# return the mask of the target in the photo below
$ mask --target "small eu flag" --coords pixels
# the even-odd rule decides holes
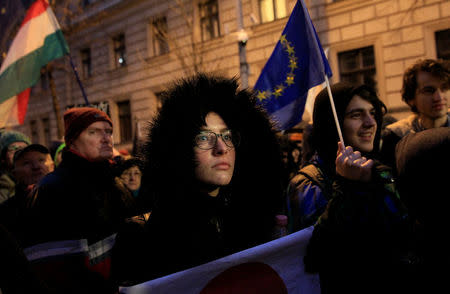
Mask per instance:
[[[254,87],[257,94],[258,103],[262,105],[275,121],[279,130],[286,130],[294,126],[301,121],[309,89],[322,83],[325,81],[325,74],[330,78],[332,73],[313,25],[303,0],[298,0],[279,40],[271,56],[264,67]]]

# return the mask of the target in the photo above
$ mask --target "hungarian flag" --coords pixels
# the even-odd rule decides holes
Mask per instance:
[[[39,80],[41,68],[51,61],[68,53],[69,49],[57,20],[51,9],[47,0],[36,0],[31,5],[27,12],[24,20],[16,36],[0,69],[0,128],[7,126],[12,126],[20,124],[24,122],[31,87]]]

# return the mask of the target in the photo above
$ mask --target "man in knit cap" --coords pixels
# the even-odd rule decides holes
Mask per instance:
[[[25,147],[30,144],[30,140],[27,136],[22,133],[14,131],[7,131],[0,134],[0,199],[0,204],[13,196],[14,196],[15,185],[15,181],[11,173],[13,166],[13,160],[15,152]]]
[[[109,270],[109,251],[115,239],[115,234],[122,223],[130,214],[132,197],[120,181],[115,180],[111,166],[111,161],[113,154],[113,123],[106,113],[94,108],[83,107],[70,109],[64,113],[65,133],[65,147],[62,155],[63,159],[54,172],[48,175],[41,181],[35,194],[31,199],[30,204],[27,235],[24,241],[25,252],[32,252],[38,267],[44,264],[45,270],[38,270],[49,287],[61,293],[115,293],[115,289],[110,279]],[[68,245],[72,253],[77,252],[90,260],[79,260],[80,256],[69,255],[49,256],[49,246],[65,250]],[[36,249],[44,243],[47,243],[42,255],[36,254]]]

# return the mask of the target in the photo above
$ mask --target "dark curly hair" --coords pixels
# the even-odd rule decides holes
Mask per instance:
[[[163,104],[159,113],[150,125],[148,140],[144,146],[143,153],[146,159],[142,182],[145,197],[152,197],[158,210],[172,210],[174,206],[189,202],[191,197],[196,197],[195,179],[194,138],[205,124],[205,118],[209,112],[215,112],[220,116],[231,130],[240,134],[240,143],[236,149],[236,157],[235,168],[231,183],[220,190],[229,194],[231,205],[236,212],[236,218],[254,216],[255,225],[254,229],[262,228],[266,229],[272,225],[275,213],[281,209],[282,185],[282,164],[280,148],[274,127],[267,115],[256,103],[255,94],[249,90],[240,90],[236,80],[201,73],[192,77],[176,81],[163,95]]]
[[[313,115],[313,120],[312,141],[313,147],[323,161],[329,172],[334,173],[335,169],[335,161],[338,148],[337,143],[339,140],[338,134],[333,115],[327,89],[325,88],[317,95],[314,106]],[[383,117],[387,110],[385,105],[378,97],[377,93],[372,87],[365,85],[355,86],[342,82],[331,85],[331,90],[341,130],[343,127],[343,122],[345,115],[345,111],[352,98],[356,95],[369,102],[374,106],[375,112],[375,119],[377,123],[377,130],[375,135],[373,151],[368,156],[373,157],[379,150],[379,145],[381,133],[381,129]]]
[[[441,79],[448,89],[450,85],[450,61],[441,60],[425,59],[423,60],[419,60],[406,70],[403,76],[403,84],[401,92],[402,100],[407,103],[415,98],[415,95],[417,87],[417,73],[421,71],[430,73],[433,76]],[[413,112],[417,112],[416,106],[410,106]]]

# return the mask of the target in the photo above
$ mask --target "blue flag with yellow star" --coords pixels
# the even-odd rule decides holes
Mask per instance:
[[[306,7],[302,0],[298,0],[278,42],[272,54],[263,69],[254,87],[257,94],[258,103],[262,105],[275,121],[279,130],[286,130],[294,126],[301,121],[309,89],[322,83],[325,81],[325,73],[328,77],[332,77],[332,73],[313,25]]]

